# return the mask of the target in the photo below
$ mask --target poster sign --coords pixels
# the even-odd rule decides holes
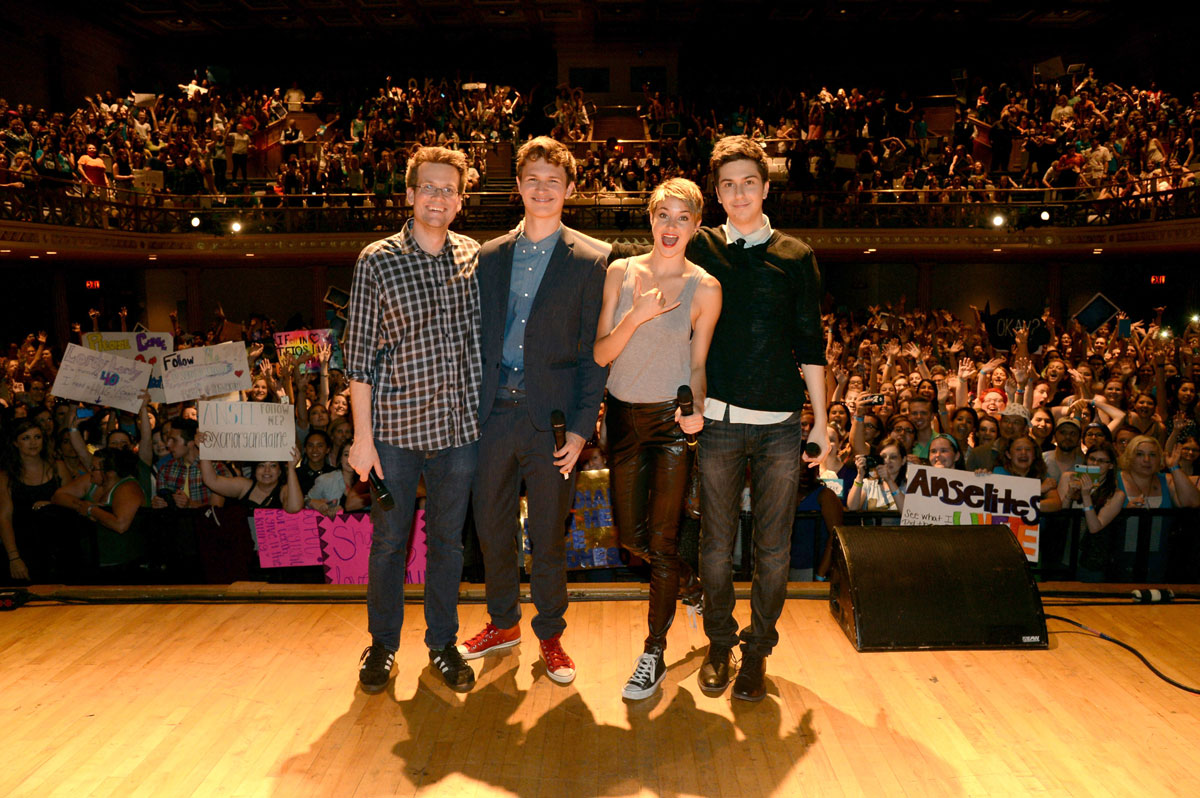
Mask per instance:
[[[173,351],[174,340],[171,333],[142,330],[133,332],[90,332],[84,334],[83,340],[86,347],[95,351],[101,351],[151,364],[152,369],[148,388],[153,402],[166,402],[162,387],[162,358]]]
[[[316,511],[308,510],[294,514],[278,509],[255,509],[254,514],[254,523],[257,540],[260,566],[264,568],[322,565],[322,556],[318,528],[319,520],[324,517]]]
[[[901,525],[1002,525],[1010,527],[1030,562],[1036,562],[1039,554],[1040,528],[1040,484],[1037,479],[991,474],[976,475],[968,472],[910,465]]]
[[[197,437],[201,460],[274,461],[285,462],[291,459],[296,440],[292,405],[261,402],[248,402],[200,401],[198,408],[199,431]]]
[[[135,413],[140,409],[142,392],[146,389],[153,368],[150,364],[103,351],[96,351],[74,344],[68,344],[51,390],[55,397],[116,408]]]
[[[219,395],[241,390],[248,390],[251,386],[251,377],[244,344],[240,342],[229,342],[213,346],[197,347],[174,352],[163,357],[163,388],[167,401],[172,403]]]
[[[291,356],[294,362],[302,362],[301,373],[317,373],[320,369],[316,354],[317,347],[328,345],[333,346],[330,364],[331,369],[344,369],[342,354],[332,329],[322,329],[279,332],[273,334],[277,355],[281,356],[285,352]]]
[[[332,519],[315,510],[306,510],[293,514],[280,510],[256,509],[254,515],[260,563],[263,568],[323,565],[327,584],[364,584],[368,583],[369,559],[373,530],[369,513],[338,513]],[[423,510],[417,510],[410,539],[405,582],[411,584],[424,584],[427,551]]]
[[[577,477],[575,498],[572,511],[567,519],[566,544],[567,568],[574,570],[621,566],[619,544],[612,516],[608,469],[580,471]],[[527,573],[532,567],[532,554],[528,536],[526,503],[523,498],[520,505],[524,564]]]

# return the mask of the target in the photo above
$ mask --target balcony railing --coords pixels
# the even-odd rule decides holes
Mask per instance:
[[[0,222],[29,223],[146,234],[226,234],[239,222],[239,235],[345,233],[396,230],[410,215],[403,195],[347,194],[279,195],[273,192],[220,195],[178,195],[93,187],[44,179],[23,187],[0,187]],[[1184,188],[1149,192],[1126,198],[1096,198],[1084,189],[874,190],[855,193],[772,191],[764,208],[776,227],[806,229],[891,228],[1021,229],[1046,225],[1058,227],[1104,226],[1200,217],[1200,185]],[[585,230],[647,230],[645,211],[648,192],[601,192],[577,195],[568,201],[564,213],[567,224]],[[472,192],[465,201],[454,227],[466,231],[509,229],[522,217],[522,207],[514,193]],[[723,213],[717,203],[708,203],[705,221],[720,222]]]

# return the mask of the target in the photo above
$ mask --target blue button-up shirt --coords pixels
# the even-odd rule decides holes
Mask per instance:
[[[526,325],[537,291],[544,276],[551,256],[561,237],[562,225],[555,232],[540,241],[534,242],[527,238],[522,228],[515,241],[502,355],[502,373],[501,386],[511,391],[524,392],[524,347]]]

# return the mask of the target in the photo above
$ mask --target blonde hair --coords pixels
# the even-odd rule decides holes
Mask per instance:
[[[1158,456],[1160,469],[1164,461],[1164,453],[1162,445],[1156,437],[1147,435],[1138,435],[1129,441],[1119,458],[1118,462],[1121,469],[1127,471],[1131,470],[1136,449],[1139,445],[1148,443],[1152,445]]]
[[[651,216],[660,204],[668,198],[672,198],[680,200],[694,216],[699,217],[702,213],[704,201],[702,191],[694,182],[685,178],[671,178],[664,181],[654,188],[649,198],[647,209]]]

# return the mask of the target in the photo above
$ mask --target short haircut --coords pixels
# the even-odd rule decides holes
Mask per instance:
[[[179,432],[182,438],[186,442],[190,442],[194,441],[198,431],[198,422],[193,419],[188,419],[179,417],[174,419],[170,420],[169,424],[171,428]]]
[[[768,179],[768,165],[765,151],[758,143],[745,136],[729,136],[718,141],[714,147],[710,160],[710,168],[713,175],[719,178],[719,169],[728,163],[739,160],[750,160],[756,164],[761,178],[765,183]]]
[[[408,161],[406,170],[405,183],[407,188],[415,189],[418,185],[418,174],[419,166],[424,163],[434,163],[450,165],[459,172],[459,194],[464,193],[466,185],[467,163],[465,155],[458,151],[436,146],[426,146],[417,150]]]
[[[694,182],[685,178],[671,178],[664,181],[654,188],[650,196],[647,207],[649,213],[653,214],[657,207],[668,198],[673,198],[682,202],[695,217],[699,217],[702,213],[704,201],[702,191]]]
[[[548,136],[540,136],[530,140],[521,146],[517,152],[516,175],[519,180],[526,164],[532,161],[543,160],[553,166],[562,167],[566,174],[568,184],[575,183],[577,175],[577,169],[574,157],[566,145]]]

